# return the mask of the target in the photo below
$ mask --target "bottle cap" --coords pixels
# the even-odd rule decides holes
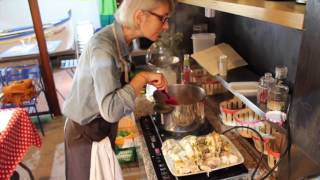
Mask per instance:
[[[275,72],[275,78],[278,79],[286,79],[287,77],[288,72],[288,68],[286,66],[282,65],[278,65],[277,67],[276,65]]]
[[[184,54],[184,66],[189,66],[190,64],[189,57],[191,56],[188,54]]]

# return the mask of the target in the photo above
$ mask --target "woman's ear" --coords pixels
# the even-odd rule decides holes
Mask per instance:
[[[137,10],[134,15],[134,17],[135,25],[138,26],[140,25],[143,19],[144,12],[141,10]]]

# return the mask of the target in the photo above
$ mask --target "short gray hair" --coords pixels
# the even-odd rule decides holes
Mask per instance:
[[[159,3],[165,3],[169,4],[170,9],[173,10],[175,5],[174,0],[123,0],[123,1],[118,9],[115,14],[115,19],[121,24],[129,28],[136,28],[136,25],[134,21],[134,15],[137,10],[143,10],[148,11],[153,9],[156,8]]]

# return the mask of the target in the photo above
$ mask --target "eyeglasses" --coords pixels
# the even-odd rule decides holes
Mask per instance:
[[[169,16],[167,15],[162,16],[155,13],[151,11],[145,11],[152,15],[158,18],[163,24],[167,22],[168,22]]]

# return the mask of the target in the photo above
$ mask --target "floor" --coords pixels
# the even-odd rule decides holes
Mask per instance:
[[[65,179],[65,175],[64,168],[65,164],[64,153],[64,135],[63,130],[65,118],[62,116],[58,117],[54,117],[54,119],[44,124],[45,136],[42,136],[42,147],[39,149],[32,147],[28,152],[24,158],[23,163],[31,169],[36,180],[61,180]],[[72,78],[65,70],[54,70],[54,78],[60,107],[62,107],[65,98],[69,92],[71,88]],[[39,107],[40,111],[44,111],[48,109],[44,96],[40,97],[40,103]],[[25,173],[24,171],[20,169],[20,172]]]
[[[31,169],[36,180],[61,180],[65,179],[65,173],[64,169],[65,165],[64,152],[64,145],[63,141],[64,135],[63,130],[65,118],[63,117],[54,117],[54,119],[45,124],[44,123],[45,134],[42,138],[42,147],[39,149],[32,147],[25,156],[23,162],[26,165]],[[64,70],[54,70],[54,76],[57,92],[58,90],[58,98],[61,108],[65,97],[71,89],[72,78],[69,73]],[[144,179],[139,172],[140,170],[135,167],[128,167],[123,170],[125,180]],[[40,109],[47,109],[45,100],[44,102],[44,97],[42,97]],[[18,166],[17,171],[25,177],[27,172],[22,169]],[[24,180],[29,178],[23,178]]]

